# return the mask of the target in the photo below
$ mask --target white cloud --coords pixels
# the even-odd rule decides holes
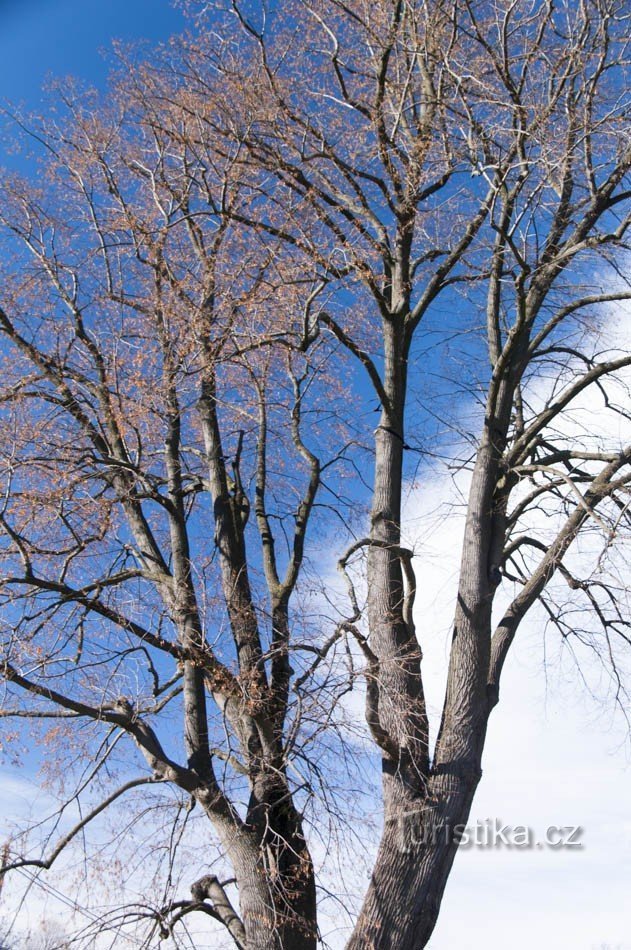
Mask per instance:
[[[468,849],[458,853],[429,950],[484,946],[488,950],[571,947],[575,950],[598,950],[605,947],[629,950],[628,882],[631,878],[631,838],[628,815],[631,787],[628,737],[623,719],[592,701],[578,681],[551,652],[552,632],[547,639],[548,660],[544,651],[545,615],[535,609],[520,629],[504,669],[500,703],[491,718],[483,760],[483,776],[473,806],[471,822],[496,817],[509,824],[530,826],[540,838],[550,825],[582,825],[584,846],[581,850]],[[463,519],[454,515],[420,536],[416,543],[422,566],[416,620],[423,643],[430,707],[438,708],[442,699]],[[631,440],[630,423],[600,410],[601,402],[590,394],[581,398],[573,414],[585,430],[614,444]],[[438,498],[449,494],[449,478],[438,476],[408,501],[407,521],[423,523]],[[600,680],[599,663],[586,651],[579,651],[582,671],[590,685]],[[572,423],[562,424],[569,435]]]

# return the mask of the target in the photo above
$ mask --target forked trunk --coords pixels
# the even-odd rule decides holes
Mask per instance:
[[[471,487],[443,715],[431,768],[428,761],[426,724],[419,667],[404,663],[400,642],[397,604],[402,600],[401,583],[396,571],[375,576],[371,585],[371,646],[384,659],[390,659],[399,675],[381,678],[381,705],[396,712],[393,726],[384,718],[400,751],[396,761],[383,760],[384,828],[368,892],[347,950],[422,950],[433,932],[462,829],[466,825],[481,772],[480,766],[490,706],[487,696],[492,604],[495,579],[492,563],[496,530],[493,499],[498,453],[486,430],[480,446]],[[402,472],[389,474],[398,474],[399,484],[388,484],[383,459],[390,460],[377,439],[375,503],[389,510],[389,543],[399,545],[400,488]],[[380,566],[381,548],[371,554],[373,570]],[[405,652],[410,657],[413,647],[409,643]],[[381,595],[376,602],[373,590]]]

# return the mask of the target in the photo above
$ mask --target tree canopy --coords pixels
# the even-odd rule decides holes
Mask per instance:
[[[429,939],[480,775],[488,716],[499,701],[502,667],[524,616],[539,602],[562,637],[588,635],[611,674],[622,709],[629,621],[619,567],[629,529],[628,351],[604,333],[631,294],[627,271],[631,152],[628,121],[628,11],[625,3],[485,0],[284,0],[269,7],[236,1],[197,9],[195,28],[138,63],[123,51],[107,97],[63,85],[49,114],[14,118],[39,153],[38,176],[3,175],[0,195],[1,471],[2,717],[34,728],[43,766],[66,799],[43,840],[14,839],[6,869],[51,868],[111,806],[144,838],[126,872],[143,897],[94,925],[154,946],[159,938],[194,947],[187,923],[195,913],[209,916],[241,948],[312,948],[318,944],[318,895],[334,840],[361,807],[355,788],[380,786],[383,821],[371,880],[349,936],[348,949],[423,947]],[[413,610],[424,558],[402,520],[402,496],[420,469],[445,461],[465,473],[468,495],[444,702],[438,723],[429,722],[421,660],[432,638],[432,619]],[[587,399],[603,407],[613,424],[595,433],[574,412]],[[560,581],[581,610],[570,614],[559,605]],[[197,869],[183,884],[178,845]]]

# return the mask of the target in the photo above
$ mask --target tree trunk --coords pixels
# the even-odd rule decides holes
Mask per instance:
[[[386,821],[370,885],[357,925],[346,950],[418,950],[426,946],[435,926],[447,880],[456,852],[458,840],[457,828],[466,825],[479,775],[458,775],[453,773],[435,775],[430,781],[430,791],[427,802],[416,810],[395,807]]]
[[[386,815],[398,803],[409,809],[424,795],[424,780],[427,769],[428,726],[420,670],[421,654],[412,623],[409,580],[404,585],[400,526],[403,465],[405,393],[407,376],[407,344],[403,324],[394,320],[384,324],[385,357],[384,362],[384,388],[389,404],[384,405],[375,435],[375,470],[368,564],[368,611],[370,648],[378,662],[369,684],[367,717],[372,727],[375,723],[382,736],[384,800]]]
[[[300,817],[291,804],[280,802],[269,809],[269,824],[265,841],[259,842],[259,835],[250,828],[235,832],[224,827],[224,844],[229,855],[238,884],[240,915],[244,931],[244,950],[317,950],[316,898],[314,870],[302,831]]]
[[[286,784],[276,781],[265,792],[266,805],[261,808],[258,817],[256,809],[250,809],[252,821],[260,818],[257,837],[260,841],[257,868],[258,881],[265,888],[268,911],[261,920],[259,907],[250,908],[240,895],[246,929],[248,950],[262,950],[269,947],[278,950],[315,950],[317,933],[317,913],[314,869],[303,833],[301,819],[294,806]],[[256,905],[260,902],[257,892]]]
[[[425,947],[435,927],[443,895],[459,841],[458,829],[466,825],[481,772],[480,765],[490,707],[486,694],[489,667],[492,600],[496,582],[491,561],[496,545],[496,525],[493,493],[497,482],[498,447],[486,426],[483,434],[472,479],[463,545],[461,571],[443,715],[431,768],[426,769],[424,782],[416,761],[416,778],[404,784],[405,771],[399,766],[391,773],[384,767],[384,828],[371,881],[360,916],[347,950],[418,950]]]

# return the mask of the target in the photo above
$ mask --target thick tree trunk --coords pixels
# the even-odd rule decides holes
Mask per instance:
[[[346,950],[420,950],[425,947],[435,927],[442,899],[457,847],[457,827],[465,824],[468,818],[479,775],[458,775],[453,773],[434,776],[431,780],[427,802],[416,810],[395,807],[386,821],[369,889],[357,926]]]
[[[245,950],[316,950],[317,944],[316,936],[317,930],[315,900],[315,888],[311,863],[307,855],[303,854],[305,859],[301,870],[270,881],[269,869],[261,860],[255,869],[247,871],[244,867],[239,878],[240,910],[245,932]]]
[[[257,869],[258,880],[266,890],[268,911],[264,920],[260,919],[260,909],[247,907],[242,894],[240,900],[246,926],[247,950],[271,947],[289,950],[316,950],[317,913],[314,869],[304,836],[301,819],[294,806],[287,785],[283,782],[273,781],[266,790],[264,807],[250,809],[251,819],[257,822],[256,836],[260,842]]]
[[[272,804],[268,809],[268,828],[262,839],[258,829],[246,826],[239,830],[229,821],[217,826],[234,870],[239,892],[239,911],[243,928],[242,943],[245,950],[316,950],[317,943],[316,898],[314,869],[303,835],[300,817],[287,799]]]
[[[393,764],[384,760],[384,829],[371,881],[360,916],[347,950],[422,950],[433,932],[458,843],[458,827],[466,825],[481,772],[481,759],[490,707],[487,695],[490,648],[492,598],[496,583],[493,560],[498,530],[494,497],[497,475],[498,448],[490,434],[493,427],[487,424],[479,449],[471,487],[443,715],[432,763],[423,773],[423,759],[412,759],[413,769],[405,769],[403,760]],[[416,676],[420,683],[415,687],[413,670],[408,681],[396,677],[384,680],[384,688],[390,690],[390,703],[396,707],[422,694],[419,669]],[[382,470],[389,453],[377,450],[376,505],[383,492],[391,507],[391,537],[398,528],[396,505],[399,489],[387,486]],[[392,606],[387,614],[380,602],[372,603],[371,643],[376,653],[383,649],[382,642],[395,643],[397,638],[383,634],[388,618],[393,616]],[[374,590],[396,590],[397,576],[392,574],[373,578]],[[411,746],[405,735],[397,734],[397,741],[403,748]]]
[[[481,772],[480,766],[489,708],[485,694],[484,676],[478,674],[476,653],[488,652],[488,631],[473,626],[459,609],[453,638],[460,641],[460,662],[452,662],[447,690],[448,704],[432,767],[425,788],[425,796],[412,805],[391,794],[385,802],[385,824],[368,892],[355,930],[346,950],[420,950],[425,947],[435,927],[443,895],[458,845],[460,830],[466,825]],[[479,691],[483,692],[479,702],[471,697]],[[481,668],[487,670],[488,658]]]
[[[457,658],[453,655],[448,681],[445,713],[433,763],[423,791],[414,802],[392,793],[392,780],[384,784],[384,828],[368,892],[355,930],[346,950],[419,950],[425,946],[433,931],[459,840],[458,828],[466,825],[481,772],[480,764],[490,706],[486,698],[489,633],[486,617],[471,618],[462,607],[457,610],[454,639],[458,643]]]

